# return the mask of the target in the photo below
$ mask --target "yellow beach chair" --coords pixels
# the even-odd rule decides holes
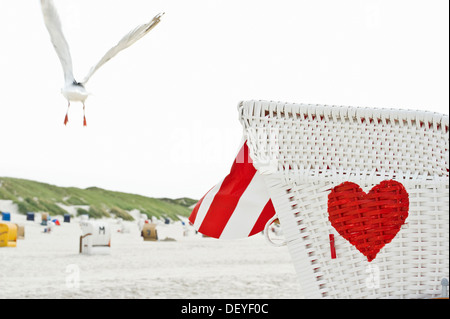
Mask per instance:
[[[0,247],[16,247],[17,237],[17,225],[12,223],[6,222],[2,222],[4,223],[0,223]]]

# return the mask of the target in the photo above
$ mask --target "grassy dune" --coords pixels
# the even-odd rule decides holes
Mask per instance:
[[[11,200],[18,205],[19,211],[24,214],[28,212],[47,212],[53,215],[61,215],[69,213],[57,204],[77,207],[78,214],[88,214],[91,218],[112,217],[116,216],[128,220],[134,219],[128,212],[134,209],[138,209],[143,214],[148,216],[165,217],[169,217],[173,219],[178,219],[176,215],[189,216],[191,209],[188,208],[197,201],[196,200],[185,198],[176,199],[162,198],[152,198],[139,195],[105,190],[100,188],[94,187],[83,189],[72,187],[60,187],[35,181],[5,177],[0,177],[0,199],[7,200]]]

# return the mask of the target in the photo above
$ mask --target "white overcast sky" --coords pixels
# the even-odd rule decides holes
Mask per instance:
[[[227,174],[237,151],[242,133],[236,108],[239,100],[258,99],[305,103],[429,110],[448,114],[449,96],[449,2],[444,0],[158,0],[55,0],[72,53],[75,77],[81,80],[93,64],[130,29],[149,20],[159,12],[167,12],[160,24],[145,37],[104,65],[89,81],[87,89],[94,94],[86,101],[87,128],[82,128],[82,107],[72,103],[67,128],[63,124],[67,103],[60,92],[63,82],[62,70],[44,25],[38,0],[0,0],[0,175],[35,180],[63,186],[87,187],[92,186],[156,197],[200,197]]]

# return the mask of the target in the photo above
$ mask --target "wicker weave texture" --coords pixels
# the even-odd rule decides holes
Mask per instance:
[[[305,296],[311,298],[438,298],[441,292],[440,279],[449,277],[449,149],[448,116],[425,112],[379,109],[318,106],[257,101],[247,101],[239,104],[240,117],[255,166],[264,177],[282,227]],[[330,234],[334,235],[333,248],[330,243]],[[336,251],[336,258],[332,258],[331,247]]]
[[[239,110],[240,118],[252,147],[254,160],[258,164],[263,165],[276,159],[278,166],[277,171],[285,170],[306,175],[321,173],[325,171],[344,173],[376,174],[391,177],[398,175],[402,178],[411,178],[434,176],[449,176],[448,135],[449,117],[427,112],[419,112],[402,110],[323,106],[256,101],[249,101],[240,103]]]

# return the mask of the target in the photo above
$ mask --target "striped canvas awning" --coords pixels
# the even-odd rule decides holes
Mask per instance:
[[[275,211],[262,176],[258,174],[249,155],[249,150],[246,142],[244,142],[232,166],[229,174],[204,195],[202,199],[196,205],[189,218],[190,222],[194,225],[195,229],[202,234],[210,237],[224,239],[233,239],[249,237],[262,231],[268,220],[274,216]]]

